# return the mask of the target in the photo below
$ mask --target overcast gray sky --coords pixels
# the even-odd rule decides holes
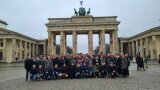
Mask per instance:
[[[74,15],[74,13],[73,9],[76,8],[78,9],[80,6],[79,0],[0,0],[0,18],[8,23],[8,29],[18,32],[37,39],[43,39],[47,38],[47,29],[45,25],[48,21],[47,18],[70,17]],[[118,16],[118,21],[122,21],[121,22],[119,26],[119,31],[118,36],[121,37],[128,37],[144,31],[153,27],[158,26],[160,25],[160,0],[83,0],[84,2],[84,7],[88,8],[91,7],[91,15],[96,16]],[[83,35],[78,35],[78,51],[81,52],[87,52],[87,46],[88,48],[87,41],[88,43],[87,37],[86,35],[82,36]],[[67,45],[72,46],[72,38],[69,34],[69,36],[67,36]],[[94,49],[98,44],[98,35],[94,35]],[[106,35],[106,42],[108,42],[108,35]],[[57,36],[57,43],[59,43],[59,36]]]

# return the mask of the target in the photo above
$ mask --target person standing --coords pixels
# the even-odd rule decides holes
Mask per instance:
[[[139,55],[138,54],[136,59],[137,65],[137,70],[139,70],[139,67],[141,71],[143,67],[144,72],[145,71],[143,58]]]
[[[128,73],[127,71],[128,65],[127,66],[128,62],[128,61],[124,55],[121,55],[121,65],[122,73],[123,77],[127,77]]]
[[[33,62],[30,56],[27,58],[26,59],[24,63],[24,67],[26,70],[26,79],[25,79],[27,82],[28,78],[28,74],[30,73],[32,66]]]
[[[126,69],[127,73],[127,76],[129,76],[129,71],[130,61],[130,57],[129,59],[128,54],[125,54],[125,58],[127,61],[127,71]]]

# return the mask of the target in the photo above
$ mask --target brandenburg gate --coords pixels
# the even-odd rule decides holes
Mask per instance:
[[[77,35],[80,34],[88,34],[88,53],[89,55],[93,55],[93,34],[98,34],[99,36],[99,52],[101,52],[105,53],[105,34],[109,34],[110,38],[110,53],[119,53],[118,36],[118,26],[120,22],[116,20],[117,16],[99,17],[94,17],[90,15],[89,16],[90,10],[90,8],[86,15],[86,13],[85,8],[81,7],[80,9],[79,7],[79,14],[74,8],[75,12],[75,15],[70,18],[50,18],[48,19],[49,21],[46,25],[48,29],[48,54],[51,55],[56,55],[56,35],[60,35],[60,54],[62,55],[66,54],[66,36],[68,35],[72,35],[72,44],[73,54],[77,54]]]

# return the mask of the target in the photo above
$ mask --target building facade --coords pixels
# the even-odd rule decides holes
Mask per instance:
[[[0,27],[0,62],[5,62],[9,63],[14,62],[22,61],[29,56],[44,55],[46,54],[45,51],[46,40],[37,40],[22,34],[6,29],[6,26],[4,26],[8,24],[1,23],[2,25],[2,27]]]
[[[136,57],[137,54],[139,54],[143,57],[147,57],[147,56],[151,58],[153,60],[159,59],[160,53],[160,26],[156,27],[155,27],[143,32],[128,38],[119,38],[120,52],[125,53],[130,53],[128,54],[134,57]]]

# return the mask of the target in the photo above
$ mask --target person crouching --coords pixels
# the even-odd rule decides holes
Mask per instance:
[[[33,81],[37,80],[37,72],[36,65],[33,65],[31,70],[30,73],[30,79]]]
[[[116,68],[114,64],[112,63],[114,62],[111,62],[108,68],[108,74],[110,75],[107,75],[111,78],[115,78],[116,76]]]
[[[83,63],[83,64],[82,68],[81,66],[82,70],[81,76],[85,78],[89,77],[89,73],[88,68],[86,65],[86,63]]]
[[[105,63],[101,63],[100,70],[100,75],[101,73],[100,77],[102,78],[105,78],[107,75],[107,67]]]
[[[59,69],[58,64],[55,64],[53,71],[53,73],[52,74],[54,79],[58,79],[60,75],[60,67]]]
[[[76,64],[75,66],[72,62],[71,65],[69,67],[69,73],[68,73],[70,78],[75,78]]]
[[[62,69],[61,67],[60,76],[60,78],[68,78],[68,70],[69,72],[68,68],[64,62]]]
[[[44,75],[46,80],[51,80],[52,78],[52,70],[51,69],[47,64]]]
[[[75,78],[80,78],[81,76],[81,69],[80,64],[77,64],[75,74]]]
[[[37,71],[37,80],[41,80],[41,82],[44,78],[44,68],[43,70],[42,65],[39,65],[39,67]]]
[[[94,78],[95,77],[96,67],[96,66],[90,64],[88,67],[89,75],[90,78]]]
[[[99,62],[96,62],[96,69],[95,76],[96,78],[100,78],[100,67]]]

